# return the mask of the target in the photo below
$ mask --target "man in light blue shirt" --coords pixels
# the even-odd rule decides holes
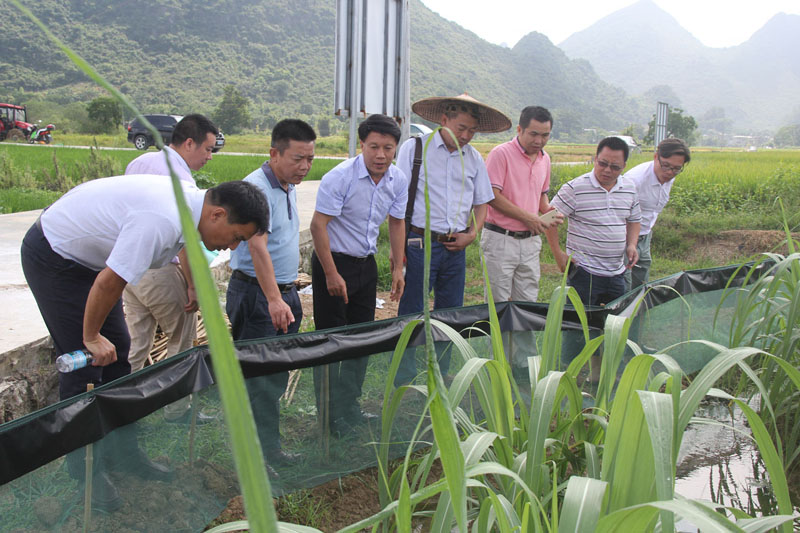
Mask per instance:
[[[230,265],[233,270],[227,293],[226,309],[231,325],[232,335],[235,340],[253,339],[298,332],[302,317],[302,308],[295,284],[298,275],[299,259],[299,218],[295,187],[305,178],[312,166],[316,135],[312,127],[301,120],[287,119],[277,123],[272,130],[270,159],[243,180],[255,185],[266,198],[270,213],[270,222],[267,234],[255,236],[248,241],[248,246],[241,246],[232,252]],[[267,461],[277,466],[291,464],[299,457],[282,449],[279,430],[279,398],[285,392],[288,381],[288,371],[249,379],[247,386],[260,439]]]
[[[389,232],[392,260],[392,277],[391,300],[398,301],[403,293],[404,283],[402,271],[405,228],[404,219],[408,189],[408,182],[404,173],[392,164],[401,132],[394,120],[384,115],[372,115],[359,125],[358,132],[361,143],[361,154],[338,165],[323,177],[318,190],[316,206],[310,227],[315,251],[312,257],[312,278],[315,326],[317,330],[374,320],[377,282],[377,266],[374,258],[380,226],[389,214]],[[318,410],[323,426],[340,435],[376,416],[361,411],[358,402],[366,372],[367,358],[363,357],[331,364],[324,368],[316,367],[314,373]],[[323,398],[323,391],[327,391],[329,398]]]
[[[422,312],[423,294],[425,206],[424,189],[426,181],[429,189],[432,239],[430,273],[430,286],[434,293],[434,309],[463,306],[466,261],[464,249],[474,241],[484,224],[488,203],[494,198],[488,174],[482,157],[469,143],[476,132],[499,132],[511,128],[511,122],[504,114],[465,94],[451,98],[429,98],[416,102],[412,107],[413,111],[425,119],[441,124],[442,129],[422,137],[422,144],[427,147],[419,172],[419,182],[408,195],[414,197],[406,249],[406,289],[398,307],[398,315]],[[413,169],[416,139],[408,139],[398,151],[397,165],[411,179]],[[403,359],[395,379],[396,386],[412,382],[417,373],[413,351],[409,350]],[[449,350],[440,360],[441,373],[446,374],[449,367]]]

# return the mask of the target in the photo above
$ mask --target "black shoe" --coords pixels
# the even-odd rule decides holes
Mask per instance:
[[[187,425],[191,424],[192,417],[191,414],[191,410],[187,410],[184,414],[177,418],[171,419],[164,418],[166,422],[172,424],[178,424]],[[215,416],[207,415],[201,412],[199,412],[196,417],[195,424],[198,425],[203,425],[209,423],[218,421],[218,418]]]
[[[175,474],[173,470],[165,465],[151,461],[141,449],[137,449],[130,457],[122,458],[118,458],[115,462],[116,470],[129,472],[134,474],[143,479],[169,482],[175,478]]]
[[[122,500],[117,489],[108,475],[104,472],[98,472],[92,478],[92,508],[95,510],[111,513],[119,509],[122,505]],[[82,483],[78,486],[84,487]]]
[[[268,463],[274,464],[280,466],[289,466],[297,464],[301,458],[301,454],[288,452],[285,451],[280,448],[274,448],[265,452],[265,457]]]

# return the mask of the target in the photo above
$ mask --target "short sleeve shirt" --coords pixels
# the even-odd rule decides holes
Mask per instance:
[[[92,270],[99,271],[107,267],[134,286],[148,269],[165,267],[183,246],[184,241],[171,181],[167,176],[130,175],[93,180],[75,187],[49,207],[42,215],[41,222],[44,235],[55,252]],[[206,191],[187,184],[181,184],[196,226],[199,222]]]
[[[411,224],[420,227],[425,227],[425,205],[424,186],[428,182],[431,211],[431,230],[439,233],[460,232],[469,226],[469,216],[472,206],[486,204],[494,198],[485,164],[477,150],[468,144],[459,151],[449,152],[438,130],[422,137],[424,160],[420,168],[418,185],[414,203]],[[397,158],[397,165],[410,179],[416,142],[413,138],[406,141],[400,148]],[[431,139],[426,152],[424,146]]]
[[[266,196],[270,215],[267,243],[267,247],[274,270],[276,282],[280,284],[292,283],[297,279],[300,255],[299,250],[299,215],[297,205],[296,190],[294,184],[287,184],[287,190],[283,189],[271,168],[266,164],[250,174],[243,180],[254,185]],[[231,268],[255,277],[256,273],[249,248],[244,243],[231,252]]]
[[[624,257],[626,248],[627,223],[641,222],[641,213],[635,188],[630,181],[621,176],[609,192],[603,188],[596,179],[593,171],[567,182],[562,186],[550,204],[568,218],[566,250],[573,257],[573,261],[591,273],[600,276],[613,276],[623,273],[625,269]]]
[[[549,155],[542,150],[533,162],[525,152],[516,137],[510,141],[497,146],[491,151],[487,159],[486,165],[492,187],[500,190],[511,203],[530,213],[539,214],[541,195],[549,191],[551,166]],[[507,216],[489,205],[486,221],[512,231],[524,231],[528,229],[520,220]]]
[[[377,251],[377,239],[380,226],[388,215],[398,219],[404,219],[407,199],[408,182],[404,173],[394,165],[390,165],[382,178],[377,184],[371,179],[363,160],[363,155],[358,155],[339,164],[323,176],[316,197],[316,211],[333,217],[327,227],[331,251],[357,257],[362,257],[373,254]]]
[[[636,188],[642,213],[642,219],[640,235],[646,235],[650,233],[660,213],[669,201],[670,194],[674,178],[662,184],[654,173],[654,160],[636,166],[625,174],[625,178],[631,180]]]
[[[193,185],[196,183],[186,161],[173,148],[166,146],[163,151],[149,152],[141,155],[129,163],[124,174],[150,174],[162,176],[171,176],[166,162],[165,155],[169,158],[170,164],[180,180]]]

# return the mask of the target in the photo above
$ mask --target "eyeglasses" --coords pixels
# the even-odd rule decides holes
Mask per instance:
[[[597,159],[595,163],[599,167],[603,169],[608,168],[614,172],[621,172],[624,168],[624,166],[614,165],[616,164],[610,164],[609,162]]]
[[[660,166],[665,172],[669,172],[678,175],[683,171],[684,167],[683,165],[677,167],[671,165],[664,162],[660,156],[657,155]]]

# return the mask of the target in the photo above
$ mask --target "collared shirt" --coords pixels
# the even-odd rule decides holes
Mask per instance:
[[[627,230],[627,223],[640,222],[642,217],[634,185],[624,177],[620,177],[610,191],[602,187],[592,171],[564,184],[550,203],[554,207],[568,218],[566,251],[573,256],[573,261],[591,273],[600,276],[613,276],[624,273]]]
[[[331,251],[345,254],[356,257],[362,257],[373,254],[377,251],[377,239],[380,226],[388,215],[400,219],[404,219],[407,199],[408,181],[404,173],[394,165],[390,165],[381,180],[376,185],[369,174],[363,160],[363,155],[358,155],[339,164],[323,176],[317,193],[315,210],[321,213],[334,217],[327,225]]]
[[[626,172],[625,177],[633,182],[636,188],[642,213],[642,219],[640,235],[645,235],[650,233],[660,213],[668,202],[674,178],[662,184],[658,179],[654,171],[654,160],[637,166]]]
[[[66,259],[70,259],[92,270],[99,271],[107,267],[134,286],[147,270],[166,266],[183,246],[184,240],[171,182],[167,176],[131,175],[92,180],[73,188],[48,208],[41,216],[43,233],[54,251]],[[206,191],[181,182],[196,228],[199,222]]]
[[[267,162],[262,167],[252,172],[243,180],[256,186],[266,197],[270,212],[267,244],[267,248],[274,270],[276,282],[280,284],[292,283],[297,279],[300,255],[299,250],[299,216],[297,207],[296,190],[294,184],[288,184],[285,191]],[[244,243],[231,252],[230,265],[232,269],[241,271],[253,277],[256,275],[249,247]]]
[[[487,159],[486,165],[492,187],[501,190],[506,198],[512,203],[530,213],[539,214],[541,195],[548,192],[550,184],[550,156],[542,150],[533,162],[521,146],[517,137],[510,141],[497,146],[491,151]],[[489,205],[487,213],[486,221],[511,231],[524,231],[528,229],[521,221],[505,215]]]
[[[150,174],[162,176],[169,176],[170,174],[165,157],[166,153],[175,172],[180,180],[195,186],[195,181],[188,165],[181,155],[176,152],[172,147],[165,146],[163,151],[149,152],[141,155],[129,163],[125,171],[125,175],[136,174]]]
[[[424,193],[425,181],[429,183],[431,230],[440,234],[465,230],[470,225],[469,216],[472,206],[486,204],[494,198],[484,162],[480,154],[471,145],[467,145],[460,151],[463,156],[463,175],[461,158],[458,150],[451,153],[446,147],[439,131],[422,136],[424,160],[420,168],[418,185],[411,222],[414,226],[425,227],[425,197]],[[397,158],[397,165],[410,180],[413,165],[415,138],[406,141],[400,148]],[[432,134],[433,136],[426,154],[425,145]],[[431,177],[426,181],[426,174]]]

